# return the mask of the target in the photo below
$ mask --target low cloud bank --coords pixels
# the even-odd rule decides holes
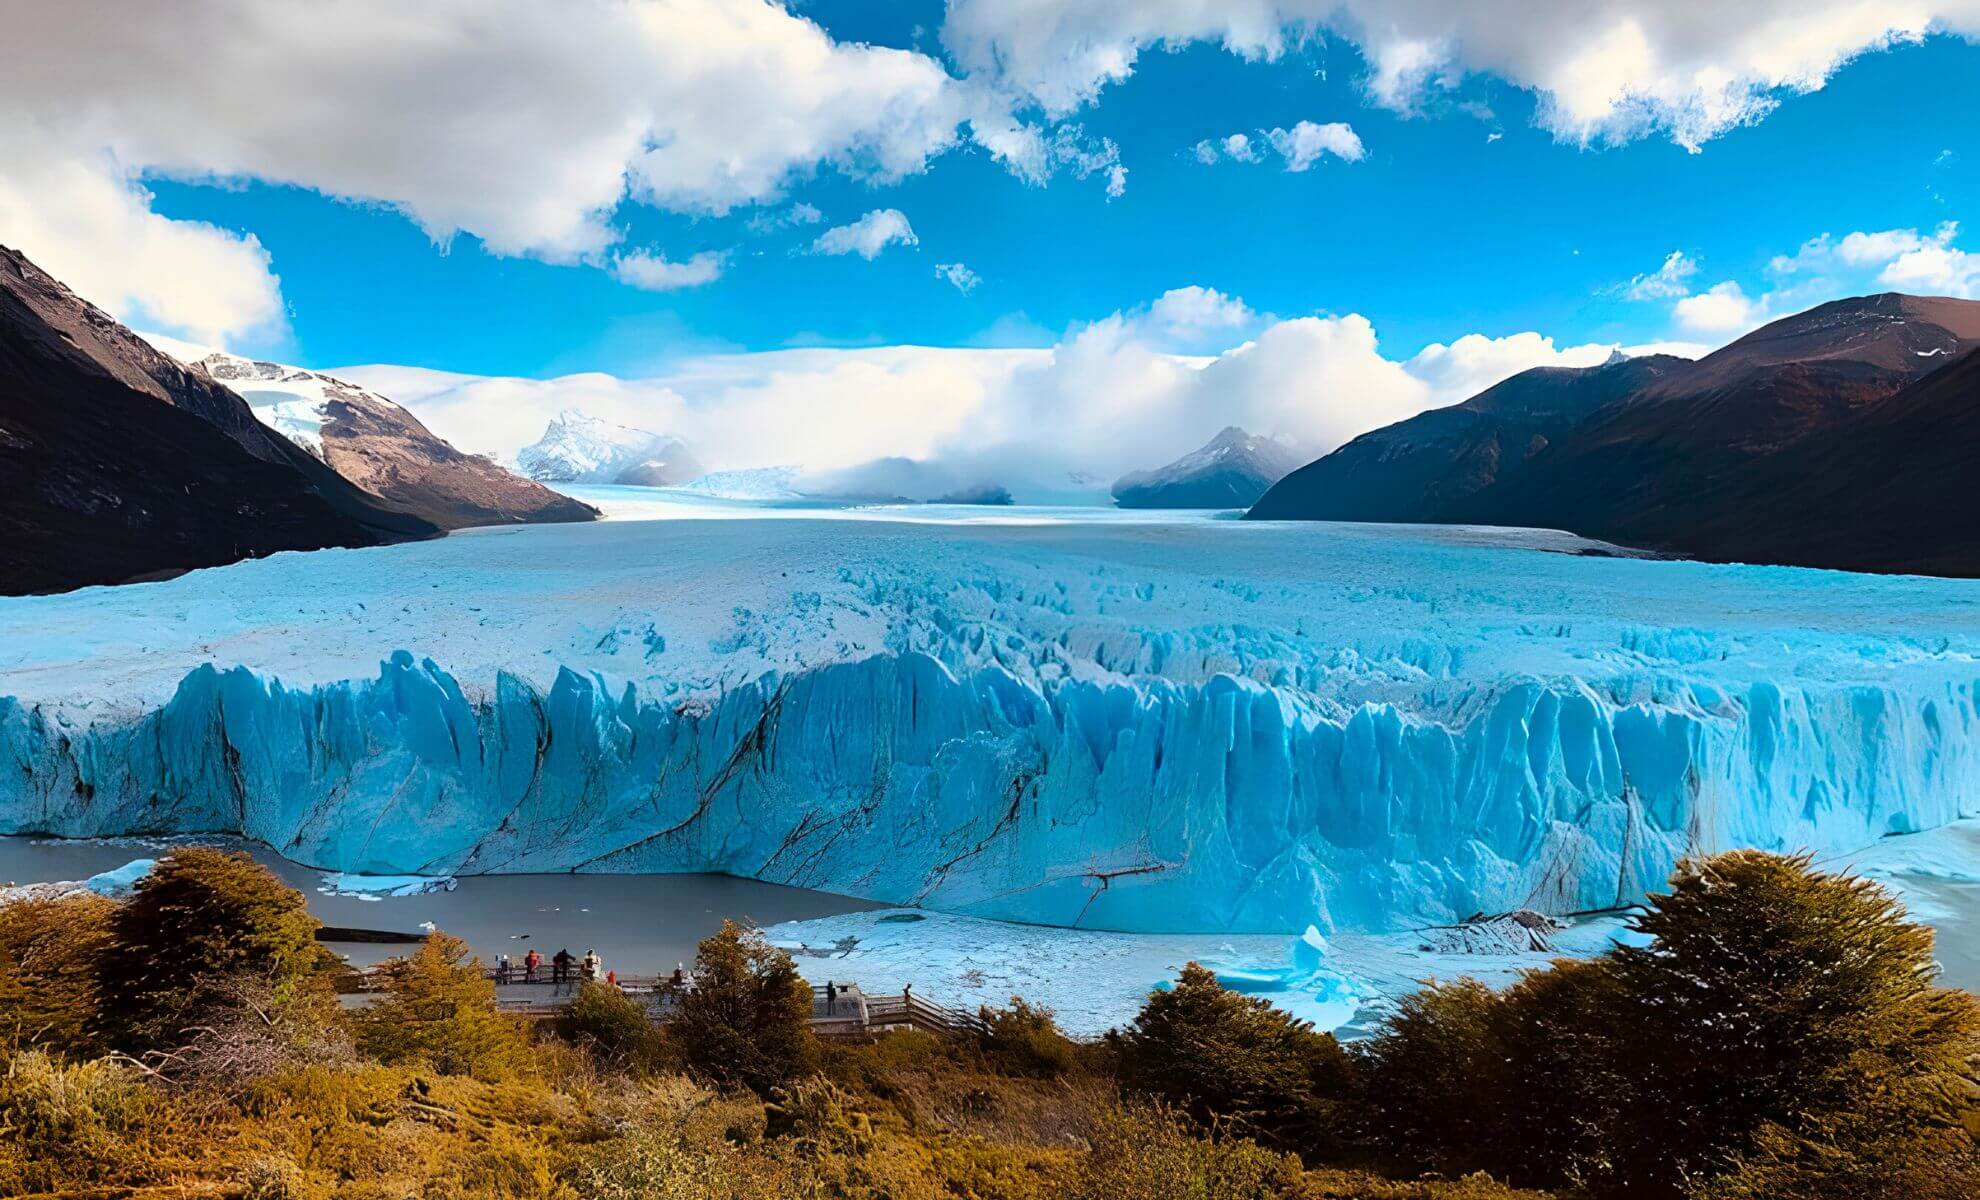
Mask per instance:
[[[1210,289],[1184,287],[1136,309],[1075,327],[1048,349],[968,349],[901,346],[854,349],[808,349],[696,358],[662,378],[630,379],[595,373],[541,380],[463,375],[391,366],[348,367],[335,372],[394,397],[456,445],[506,458],[538,437],[552,415],[573,407],[601,419],[685,437],[714,470],[794,464],[814,486],[924,498],[961,488],[1002,484],[1023,501],[1103,499],[1108,484],[1126,471],[1160,465],[1196,448],[1227,425],[1282,438],[1316,457],[1369,430],[1460,400],[1530,366],[1593,366],[1616,349],[1607,343],[1562,347],[1534,332],[1495,338],[1473,334],[1399,358],[1385,356],[1373,324],[1359,314],[1274,319]],[[1220,336],[1227,348],[1214,353],[1187,353]]]

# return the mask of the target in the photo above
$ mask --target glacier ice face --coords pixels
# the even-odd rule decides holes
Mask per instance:
[[[1377,930],[1525,907],[1566,914],[1635,899],[1691,848],[1849,849],[1980,811],[1980,587],[1954,582],[1575,557],[1562,536],[1357,527],[1188,524],[906,526],[874,521],[639,522],[505,531],[372,551],[285,555],[154,584],[0,603],[0,761],[0,832],[239,831],[325,870],[382,875],[541,871],[717,871],[970,915],[1113,930],[1273,932]]]

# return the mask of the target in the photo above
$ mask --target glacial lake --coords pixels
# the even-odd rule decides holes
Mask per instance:
[[[288,861],[257,844],[230,839],[199,839],[201,843],[244,850],[306,895],[313,914],[327,925],[419,934],[425,921],[463,939],[490,964],[502,952],[519,960],[532,947],[548,958],[563,947],[578,956],[595,947],[607,966],[627,974],[664,973],[693,960],[696,943],[717,930],[724,918],[762,926],[881,908],[866,901],[728,876],[697,874],[667,875],[544,874],[461,877],[453,890],[378,899],[325,893],[325,872]],[[84,879],[137,859],[160,856],[175,843],[162,839],[67,840],[0,836],[0,885]],[[336,942],[333,948],[361,966],[406,952],[405,945]]]

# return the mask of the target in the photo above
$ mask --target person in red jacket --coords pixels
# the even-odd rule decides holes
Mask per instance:
[[[524,983],[536,983],[537,973],[542,963],[542,957],[536,949],[532,948],[525,957],[523,962],[524,970]]]

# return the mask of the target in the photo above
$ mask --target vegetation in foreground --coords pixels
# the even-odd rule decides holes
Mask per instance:
[[[1468,981],[1425,987],[1371,1040],[1348,1047],[1194,967],[1151,997],[1133,1024],[1096,1044],[1069,1041],[1045,1011],[1015,1000],[968,1040],[899,1032],[862,1045],[821,1045],[805,1025],[809,994],[789,958],[731,926],[702,945],[696,998],[663,1029],[617,989],[588,985],[554,1030],[533,1031],[495,1008],[493,988],[459,941],[438,933],[391,969],[388,995],[360,1010],[340,1006],[302,898],[240,855],[177,850],[123,903],[90,896],[0,908],[0,1194],[21,1196],[678,1198],[849,1197],[1507,1200],[1513,1197],[1944,1200],[1980,1194],[1975,1073],[1980,1060],[1980,1012],[1969,994],[1935,987],[1931,935],[1871,884],[1812,871],[1806,862],[1744,851],[1686,864],[1636,921],[1642,944],[1535,972],[1502,992]]]

